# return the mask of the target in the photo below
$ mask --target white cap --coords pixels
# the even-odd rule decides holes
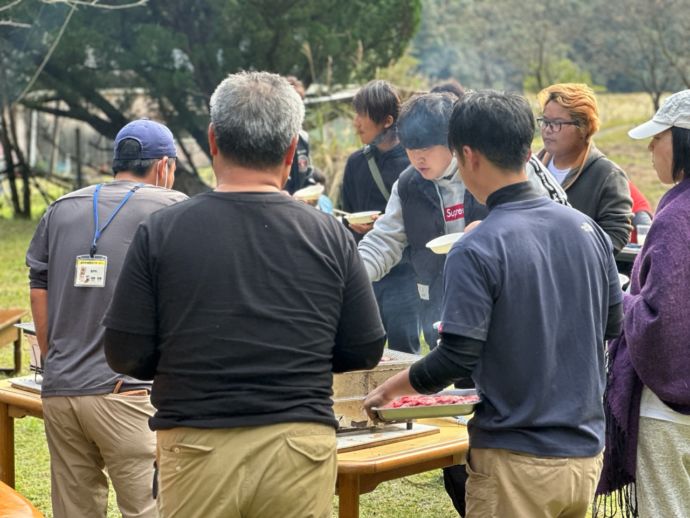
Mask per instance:
[[[634,128],[627,133],[632,139],[643,139],[651,137],[672,127],[677,127],[690,130],[690,89],[686,89],[670,96],[659,109],[651,120],[644,123]]]

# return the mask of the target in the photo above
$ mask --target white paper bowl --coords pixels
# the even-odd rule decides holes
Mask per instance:
[[[460,232],[456,233],[452,233],[441,236],[430,241],[426,245],[426,247],[431,249],[434,253],[439,254],[447,254],[450,250],[453,244],[464,235],[464,232]]]
[[[360,212],[352,213],[343,217],[351,224],[367,224],[371,223],[375,221],[375,216],[377,216],[382,212],[378,211],[366,211]]]
[[[311,201],[318,200],[321,195],[324,191],[324,186],[321,184],[316,184],[301,189],[297,191],[293,194],[293,197],[299,200],[306,201]]]

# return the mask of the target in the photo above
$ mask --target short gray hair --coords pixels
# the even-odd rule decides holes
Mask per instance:
[[[264,168],[278,165],[285,156],[292,140],[298,136],[304,117],[304,104],[292,85],[284,78],[276,74],[265,72],[240,72],[229,76],[218,85],[210,100],[210,115],[218,147],[222,155],[245,167]]]

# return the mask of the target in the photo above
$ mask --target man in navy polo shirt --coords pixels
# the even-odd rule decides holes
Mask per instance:
[[[527,181],[525,169],[534,132],[534,121],[529,104],[520,96],[487,91],[470,94],[455,106],[449,128],[449,142],[457,157],[460,174],[467,189],[490,210],[483,222],[454,245],[445,264],[441,344],[408,370],[388,380],[369,395],[364,405],[369,410],[405,393],[435,393],[461,378],[472,377],[482,398],[469,425],[470,446],[467,493],[467,517],[529,516],[533,517],[584,516],[593,496],[601,468],[604,433],[603,392],[605,384],[604,340],[619,334],[622,317],[622,297],[610,240],[588,216],[539,195]]]

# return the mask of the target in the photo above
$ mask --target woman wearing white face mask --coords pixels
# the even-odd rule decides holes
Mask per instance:
[[[657,517],[686,516],[690,507],[690,474],[688,468],[690,452],[690,321],[687,317],[687,305],[690,300],[690,89],[670,96],[650,121],[630,131],[629,136],[637,139],[652,138],[649,146],[654,167],[661,182],[673,186],[660,201],[649,233],[633,267],[630,293],[624,295],[625,316],[622,335],[609,344],[609,377],[606,391],[607,433],[604,469],[598,491],[599,495],[619,491],[623,496],[623,516]],[[597,511],[609,511],[598,506]]]

